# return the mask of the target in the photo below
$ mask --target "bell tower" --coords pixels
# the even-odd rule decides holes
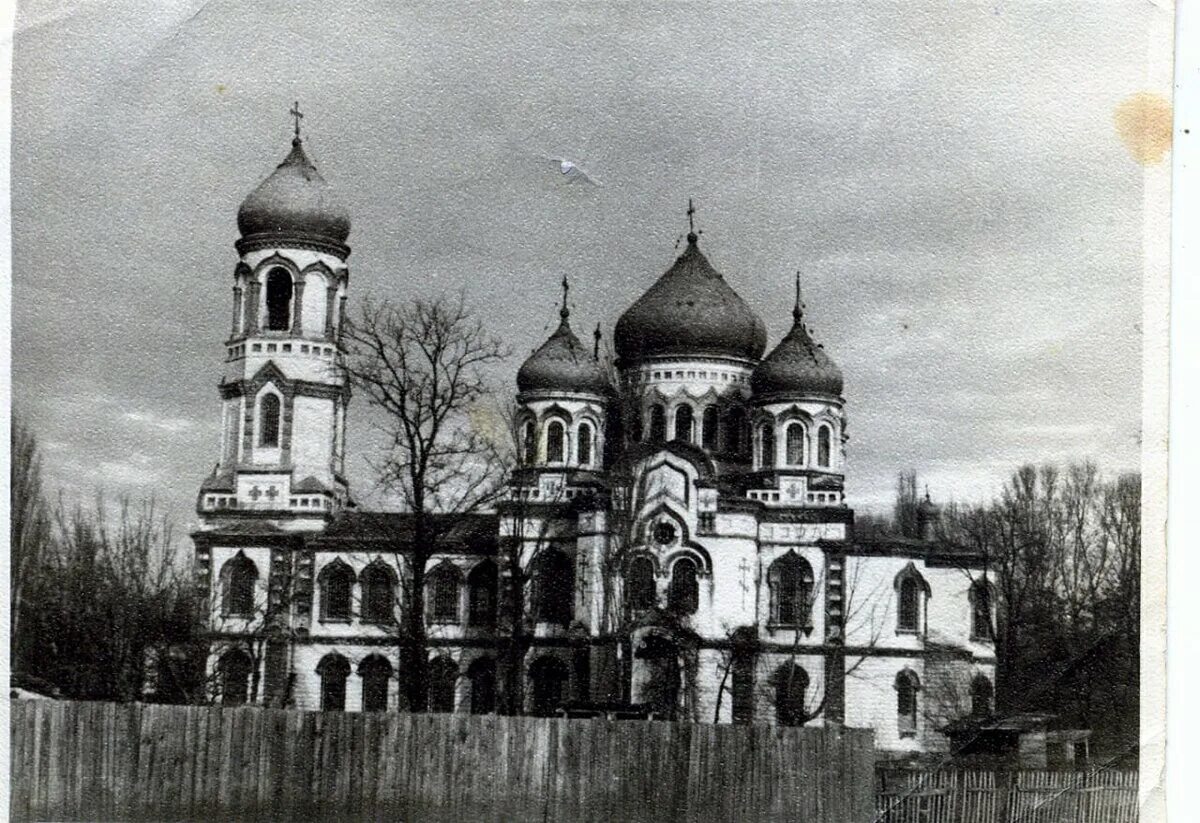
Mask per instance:
[[[233,277],[231,323],[220,384],[221,434],[217,466],[202,485],[197,506],[206,526],[233,517],[276,513],[286,528],[318,528],[347,502],[348,490],[344,476],[345,420],[350,391],[341,367],[341,336],[349,274],[347,265],[350,218],[304,151],[299,105],[290,110],[295,122],[291,150],[274,171],[245,198],[238,212],[239,239],[235,245],[239,258]]]

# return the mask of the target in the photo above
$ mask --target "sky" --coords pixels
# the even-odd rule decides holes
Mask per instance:
[[[989,500],[1021,463],[1094,459],[1108,474],[1138,468],[1141,409],[1142,170],[1115,133],[1113,111],[1146,85],[1148,3],[933,3],[396,5],[391,3],[23,3],[13,50],[13,408],[40,436],[47,487],[72,499],[122,495],[155,499],[181,527],[194,525],[195,492],[218,458],[219,378],[229,318],[238,204],[290,149],[292,101],[300,101],[307,152],[352,212],[350,310],[366,295],[398,301],[459,290],[515,355],[492,376],[499,393],[513,393],[516,368],[556,325],[560,278],[571,279],[572,322],[583,337],[599,322],[607,338],[620,314],[671,265],[693,197],[703,252],[767,324],[770,347],[789,329],[794,273],[801,272],[810,328],[845,373],[848,503],[866,512],[889,510],[897,472],[913,468],[938,500]],[[371,441],[361,398],[351,402],[348,443],[351,489],[369,490]],[[546,155],[574,159],[603,185],[568,184]]]

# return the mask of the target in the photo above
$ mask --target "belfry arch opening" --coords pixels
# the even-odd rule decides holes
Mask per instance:
[[[286,331],[290,329],[291,322],[293,287],[291,275],[284,268],[274,268],[269,271],[266,281],[266,306],[267,320],[266,327],[268,331]]]

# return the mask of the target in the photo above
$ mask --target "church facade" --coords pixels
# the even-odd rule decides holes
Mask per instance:
[[[798,282],[789,332],[768,353],[766,326],[707,259],[693,230],[676,262],[620,316],[613,335],[614,369],[572,331],[565,290],[560,325],[516,373],[519,463],[495,512],[448,521],[426,576],[431,711],[492,712],[503,684],[519,679],[525,711],[542,714],[652,716],[704,722],[831,723],[874,728],[879,748],[902,755],[946,749],[942,726],[965,716],[990,713],[994,678],[993,609],[984,558],[939,539],[936,507],[926,498],[920,509],[920,537],[883,539],[856,535],[844,488],[848,418],[842,372],[807,330]],[[219,700],[333,710],[398,710],[403,706],[396,624],[406,574],[404,553],[393,550],[408,515],[362,511],[353,505],[345,472],[346,420],[351,391],[339,364],[349,278],[349,216],[307,157],[298,130],[290,154],[243,202],[222,380],[220,460],[197,496],[201,527],[195,532],[197,583],[207,605],[212,691]],[[524,638],[520,663],[513,669],[504,593],[514,555],[528,581],[519,598]]]

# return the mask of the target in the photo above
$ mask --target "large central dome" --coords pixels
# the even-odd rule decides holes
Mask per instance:
[[[758,360],[766,346],[766,330],[762,321],[724,280],[698,248],[696,234],[689,233],[687,248],[668,271],[664,274],[620,317],[615,328],[614,343],[621,363],[625,365],[650,357],[712,355]]]

